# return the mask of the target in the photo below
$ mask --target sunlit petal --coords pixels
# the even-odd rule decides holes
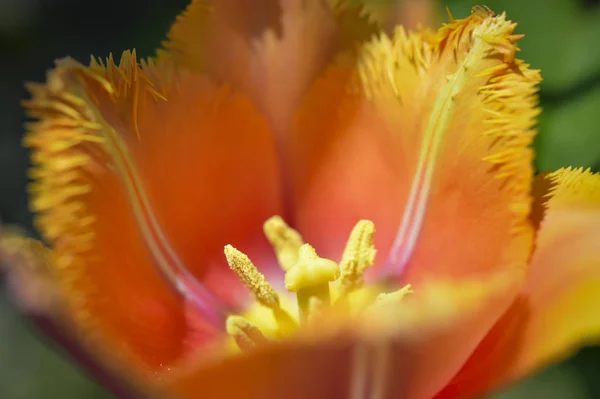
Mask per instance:
[[[301,107],[289,149],[293,167],[294,205],[297,210],[297,228],[326,256],[337,254],[344,243],[331,239],[331,225],[341,232],[349,231],[356,220],[367,217],[378,226],[376,245],[379,251],[378,264],[388,263],[382,273],[402,277],[405,282],[417,284],[429,275],[443,276],[462,275],[512,264],[525,265],[531,246],[532,236],[529,222],[532,151],[529,147],[535,133],[535,119],[538,113],[536,92],[540,74],[515,57],[517,35],[513,35],[515,24],[483,8],[476,8],[470,18],[451,22],[435,35],[406,33],[400,26],[392,38],[383,35],[363,47],[358,72],[352,63],[335,65],[311,88]]]

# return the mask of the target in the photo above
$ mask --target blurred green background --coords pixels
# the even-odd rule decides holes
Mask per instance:
[[[143,57],[152,54],[177,14],[186,6],[188,0],[106,0],[95,3],[76,0],[0,0],[0,220],[31,227],[31,216],[28,212],[25,192],[27,155],[20,145],[23,129],[24,116],[18,101],[27,96],[23,88],[23,81],[42,81],[46,70],[52,66],[54,59],[68,55],[87,63],[90,53],[101,56],[135,47]],[[509,18],[519,23],[518,32],[528,35],[521,43],[521,56],[534,67],[541,69],[544,77],[541,94],[544,111],[540,121],[540,135],[536,143],[538,170],[543,171],[567,165],[585,166],[600,169],[600,32],[600,0],[490,0],[484,3],[496,11],[507,11]],[[0,399],[57,398],[108,398],[112,397],[80,372],[11,307],[3,291],[0,296]],[[507,390],[493,395],[494,399],[539,398],[558,399],[600,398],[600,349],[587,347],[571,360],[555,366]],[[447,5],[455,17],[465,17],[476,2],[465,0],[448,0],[439,6],[440,15],[444,14],[443,5]]]

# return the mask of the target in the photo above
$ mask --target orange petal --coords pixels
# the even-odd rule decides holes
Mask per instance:
[[[506,384],[571,355],[581,346],[592,343],[597,344],[600,339],[600,316],[597,311],[600,300],[600,189],[600,175],[578,169],[563,169],[548,175],[554,184],[544,220],[537,238],[537,244],[523,293],[499,322],[440,398],[477,397],[483,392],[497,386]]]
[[[169,40],[164,43],[166,51],[159,52],[159,56],[173,58],[176,62],[229,83],[249,94],[274,125],[276,134],[281,134],[288,125],[290,115],[307,87],[331,60],[338,51],[352,48],[359,38],[364,39],[374,32],[374,27],[363,19],[361,3],[344,0],[313,1],[293,0],[265,0],[248,2],[236,0],[195,0],[182,15],[169,33]]]
[[[120,363],[137,365],[142,370],[158,371],[196,347],[218,332],[219,326],[198,322],[198,312],[204,317],[212,314],[202,306],[221,302],[234,304],[247,294],[229,270],[222,254],[222,247],[228,243],[254,249],[257,257],[269,246],[265,239],[253,237],[268,217],[279,211],[278,175],[272,138],[266,123],[246,98],[216,86],[204,77],[175,69],[166,64],[139,66],[134,54],[125,53],[118,68],[110,58],[105,66],[94,61],[89,69],[71,60],[63,60],[49,73],[46,85],[31,85],[32,99],[25,104],[36,121],[32,123],[25,142],[32,150],[32,208],[37,214],[36,224],[55,252],[54,273],[67,300],[69,309],[85,343]],[[212,288],[221,300],[208,293]]]
[[[359,398],[368,397],[387,398],[428,399],[440,389],[454,374],[498,317],[512,301],[520,286],[523,270],[513,269],[484,279],[458,283],[451,281],[432,282],[407,300],[390,307],[375,308],[361,319],[362,324],[347,328],[328,330],[334,320],[324,319],[314,329],[288,341],[229,358],[191,363],[166,381],[166,390],[180,398],[211,397],[278,398]]]
[[[192,364],[186,371],[177,375],[166,383],[165,392],[182,399],[186,398],[209,397],[261,399],[278,398],[312,398],[319,399],[348,397],[349,365],[352,361],[352,346],[348,339],[337,338],[337,340],[303,344],[289,342],[282,345],[273,346],[249,353],[218,361],[207,367],[203,365],[196,367]]]
[[[396,275],[403,273],[403,280],[415,284],[430,275],[443,276],[462,275],[510,264],[523,265],[530,253],[532,237],[528,217],[530,206],[529,190],[532,177],[532,152],[529,147],[535,132],[535,119],[538,113],[536,92],[540,74],[514,58],[515,24],[482,8],[475,8],[471,17],[444,26],[434,38],[425,34],[408,34],[400,26],[392,39],[383,35],[363,47],[358,70],[341,62],[312,87],[301,107],[289,149],[293,165],[294,206],[297,210],[297,229],[326,256],[335,256],[343,247],[342,239],[358,219],[371,219],[377,227],[376,246],[380,253],[379,264],[388,263],[385,273]],[[332,239],[331,226],[340,231]]]

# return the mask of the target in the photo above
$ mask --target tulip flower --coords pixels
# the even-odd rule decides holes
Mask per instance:
[[[157,56],[139,61],[134,51],[124,53],[119,61],[93,59],[88,67],[70,59],[59,60],[44,84],[30,84],[31,98],[24,103],[32,118],[24,142],[31,150],[31,207],[45,244],[5,231],[1,247],[13,279],[17,302],[45,316],[87,356],[115,379],[134,385],[149,395],[172,398],[471,398],[510,383],[563,358],[600,337],[600,176],[584,169],[568,168],[534,177],[532,141],[537,131],[539,73],[517,57],[520,34],[508,17],[477,6],[465,20],[452,18],[436,32],[423,28],[412,33],[401,26],[386,31],[391,22],[358,1],[265,0],[257,2],[195,0],[177,20]]]

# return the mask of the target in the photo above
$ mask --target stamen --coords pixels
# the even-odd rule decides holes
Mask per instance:
[[[297,324],[294,320],[280,305],[279,297],[274,289],[266,280],[263,274],[259,272],[257,268],[245,254],[228,244],[224,249],[225,256],[230,267],[238,276],[243,283],[252,293],[257,301],[262,305],[272,310],[275,318],[282,332],[285,334],[292,331],[297,328]]]
[[[376,299],[376,304],[380,304],[385,305],[391,303],[396,303],[404,299],[408,295],[413,294],[412,286],[409,284],[396,291],[389,293],[383,293],[378,295]]]
[[[305,320],[310,312],[309,307],[309,298],[316,297],[324,304],[329,305],[330,301],[329,282],[335,281],[339,275],[339,269],[337,264],[331,260],[319,257],[313,247],[308,244],[303,244],[298,253],[298,259],[295,265],[286,272],[285,279],[285,286],[289,291],[297,293],[297,297],[301,318]]]
[[[289,227],[280,216],[273,216],[266,221],[263,228],[266,236],[274,248],[278,261],[283,270],[288,271],[297,262],[299,249],[304,243],[300,234],[295,230]]]
[[[263,274],[259,272],[256,267],[246,255],[230,245],[226,245],[224,249],[225,256],[230,267],[239,277],[244,284],[252,293],[260,304],[272,309],[280,308],[279,298],[276,292],[273,288],[266,280]]]
[[[241,316],[231,315],[226,319],[226,331],[235,341],[239,348],[243,351],[252,349],[260,345],[268,343],[268,339],[263,335],[259,328]]]
[[[376,252],[373,241],[375,229],[373,222],[366,220],[361,220],[356,224],[351,233],[347,243],[339,266],[340,270],[340,277],[339,281],[340,295],[343,296],[361,287],[364,282],[364,274],[365,270],[374,264]]]

